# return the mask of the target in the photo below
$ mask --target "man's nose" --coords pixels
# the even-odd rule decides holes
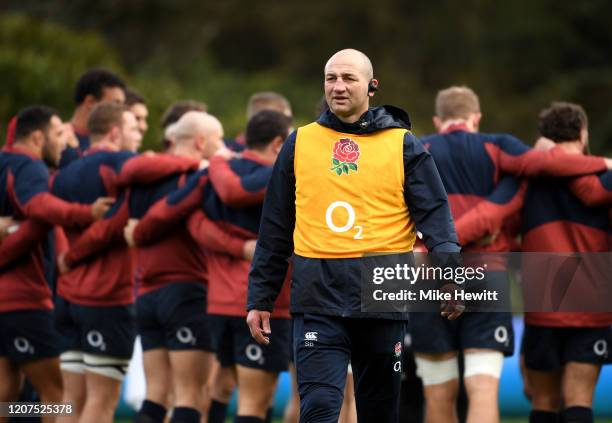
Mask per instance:
[[[346,90],[346,85],[344,81],[340,79],[338,79],[335,83],[333,89],[333,90],[337,92],[341,92]]]

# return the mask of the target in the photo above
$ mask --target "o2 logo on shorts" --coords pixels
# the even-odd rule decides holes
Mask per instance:
[[[356,218],[356,214],[354,208],[348,202],[340,201],[335,201],[328,206],[325,217],[327,226],[334,232],[339,233],[343,233],[348,231],[352,229],[356,229],[356,233],[353,238],[356,239],[362,239],[363,227],[358,225],[354,226]],[[348,214],[348,219],[345,225],[340,227],[335,225],[333,221],[332,217],[334,210],[339,207],[344,208]]]
[[[259,364],[262,365],[264,364],[263,350],[262,349],[259,345],[255,344],[248,344],[245,350],[246,357],[250,360]]]
[[[87,333],[87,341],[89,345],[102,351],[106,351],[106,345],[103,336],[100,331],[94,330],[92,330]]]
[[[23,354],[28,354],[33,355],[35,351],[34,348],[26,338],[22,337],[18,337],[14,339],[14,345],[17,351]]]
[[[607,357],[608,353],[608,346],[606,340],[602,339],[599,339],[594,343],[593,350],[596,355],[600,357]]]
[[[195,345],[197,340],[190,328],[186,327],[181,327],[176,331],[176,336],[179,342],[186,344]]]
[[[401,361],[398,361],[394,363],[393,367],[395,372],[401,372],[402,370],[402,365]]]
[[[499,326],[495,329],[494,334],[494,339],[499,343],[508,346],[509,342],[509,334],[508,329],[504,326]]]

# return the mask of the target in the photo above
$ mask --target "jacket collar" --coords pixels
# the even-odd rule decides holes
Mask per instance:
[[[386,105],[384,106],[370,108],[354,123],[347,123],[343,122],[329,110],[322,113],[316,122],[321,125],[339,132],[348,133],[359,135],[372,133],[383,129],[394,128],[398,128],[411,129],[411,123],[408,114],[403,110],[393,106]]]

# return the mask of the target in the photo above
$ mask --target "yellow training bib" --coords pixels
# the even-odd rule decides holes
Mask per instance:
[[[403,141],[406,130],[398,128],[385,129],[372,134],[358,135],[340,133],[316,123],[298,129],[296,138],[294,167],[296,182],[296,223],[294,233],[295,254],[312,258],[339,258],[360,257],[367,253],[378,253],[407,252],[412,250],[416,236],[414,223],[410,217],[404,198],[404,180]]]

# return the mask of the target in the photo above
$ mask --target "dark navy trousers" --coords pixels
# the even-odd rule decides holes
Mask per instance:
[[[399,417],[399,399],[402,369],[401,358],[405,329],[405,322],[398,320],[359,318],[349,318],[311,314],[299,314],[294,316],[293,344],[300,404],[300,421],[306,423],[337,423],[340,412],[349,361],[353,369],[358,422],[363,423],[396,423]]]

